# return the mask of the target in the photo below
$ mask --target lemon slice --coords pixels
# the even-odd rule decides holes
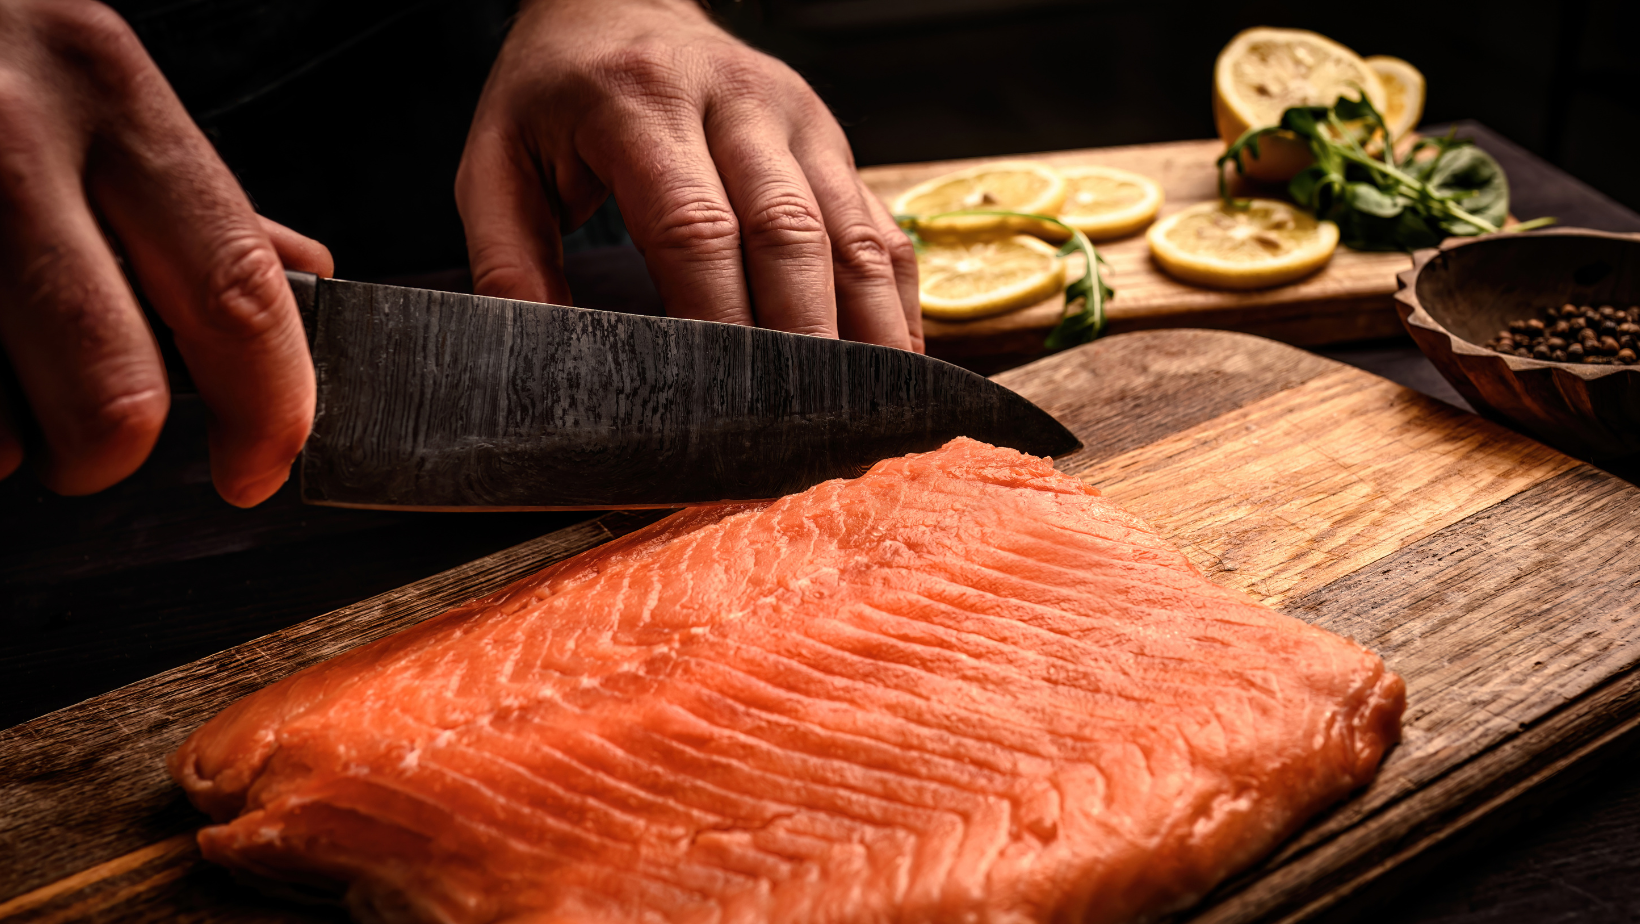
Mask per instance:
[[[1425,97],[1425,80],[1423,74],[1404,60],[1388,56],[1373,56],[1365,59],[1365,63],[1377,74],[1385,90],[1385,105],[1381,111],[1393,139],[1398,139],[1415,128],[1421,118]]]
[[[1249,129],[1277,124],[1286,108],[1297,106],[1330,106],[1342,95],[1355,99],[1362,91],[1380,112],[1386,111],[1387,97],[1378,74],[1355,52],[1325,37],[1309,31],[1260,27],[1242,31],[1221,51],[1215,66],[1213,105],[1216,128],[1227,145]],[[1260,156],[1256,159],[1243,155],[1248,175],[1268,182],[1285,182],[1312,160],[1308,147],[1295,138],[1279,136],[1260,139]]]
[[[986,164],[934,178],[909,189],[894,200],[890,210],[896,215],[929,216],[961,210],[1001,210],[1051,215],[1057,214],[1065,198],[1067,182],[1060,173],[1047,165],[1034,162],[1005,162]],[[917,223],[922,235],[943,238],[1011,230],[1034,230],[1035,222],[1003,216],[964,216]]]
[[[1030,235],[1015,236],[963,242],[928,242],[918,254],[919,286],[922,311],[927,316],[949,320],[964,320],[998,314],[1042,302],[1064,288],[1065,267],[1055,248]]]
[[[1337,245],[1340,231],[1333,222],[1316,220],[1313,216],[1282,201],[1252,198],[1245,209],[1231,208],[1216,200],[1189,207],[1152,225],[1147,235],[1153,257],[1167,273],[1184,281],[1213,288],[1250,289],[1279,285],[1310,275],[1326,265]]]
[[[1159,184],[1145,176],[1114,168],[1098,166],[1062,168],[1067,184],[1067,193],[1060,211],[1060,219],[1093,239],[1107,239],[1125,236],[1140,230],[1153,220],[1163,201],[1163,194]]]

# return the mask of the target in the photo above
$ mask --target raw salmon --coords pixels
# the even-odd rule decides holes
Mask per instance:
[[[1398,733],[1404,686],[1369,650],[1214,586],[1149,526],[1043,460],[959,439],[934,452],[884,461],[855,481],[832,481],[770,504],[688,510],[408,630],[299,673],[229,707],[173,754],[170,767],[195,803],[220,822],[199,834],[205,857],[259,876],[342,891],[359,920],[431,922],[625,922],[1130,921],[1184,906],[1273,847],[1312,814],[1367,781]]]

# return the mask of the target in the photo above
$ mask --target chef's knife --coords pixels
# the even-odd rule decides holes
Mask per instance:
[[[319,395],[313,427],[301,460],[302,497],[308,504],[389,509],[486,510],[664,507],[779,497],[835,477],[854,477],[880,459],[934,448],[963,435],[1038,455],[1060,455],[1081,445],[1067,429],[1023,397],[959,367],[902,350],[726,324],[635,315],[289,274],[310,339]]]

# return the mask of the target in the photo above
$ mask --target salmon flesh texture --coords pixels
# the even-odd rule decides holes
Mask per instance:
[[[831,481],[772,503],[686,510],[405,631],[309,668],[234,704],[193,735],[169,763],[193,802],[219,822],[198,835],[205,857],[253,875],[340,891],[358,920],[432,922],[625,922],[1132,921],[1183,907],[1268,851],[1311,815],[1367,781],[1399,731],[1404,684],[1365,648],[1213,585],[1150,526],[1039,459],[962,438],[937,451],[883,461],[859,479]]]

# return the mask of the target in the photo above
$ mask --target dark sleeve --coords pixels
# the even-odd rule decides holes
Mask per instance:
[[[455,172],[476,101],[517,0],[116,0],[111,5],[125,17],[263,214],[321,241],[333,250],[339,274],[363,278],[465,265],[465,247],[452,193]]]

